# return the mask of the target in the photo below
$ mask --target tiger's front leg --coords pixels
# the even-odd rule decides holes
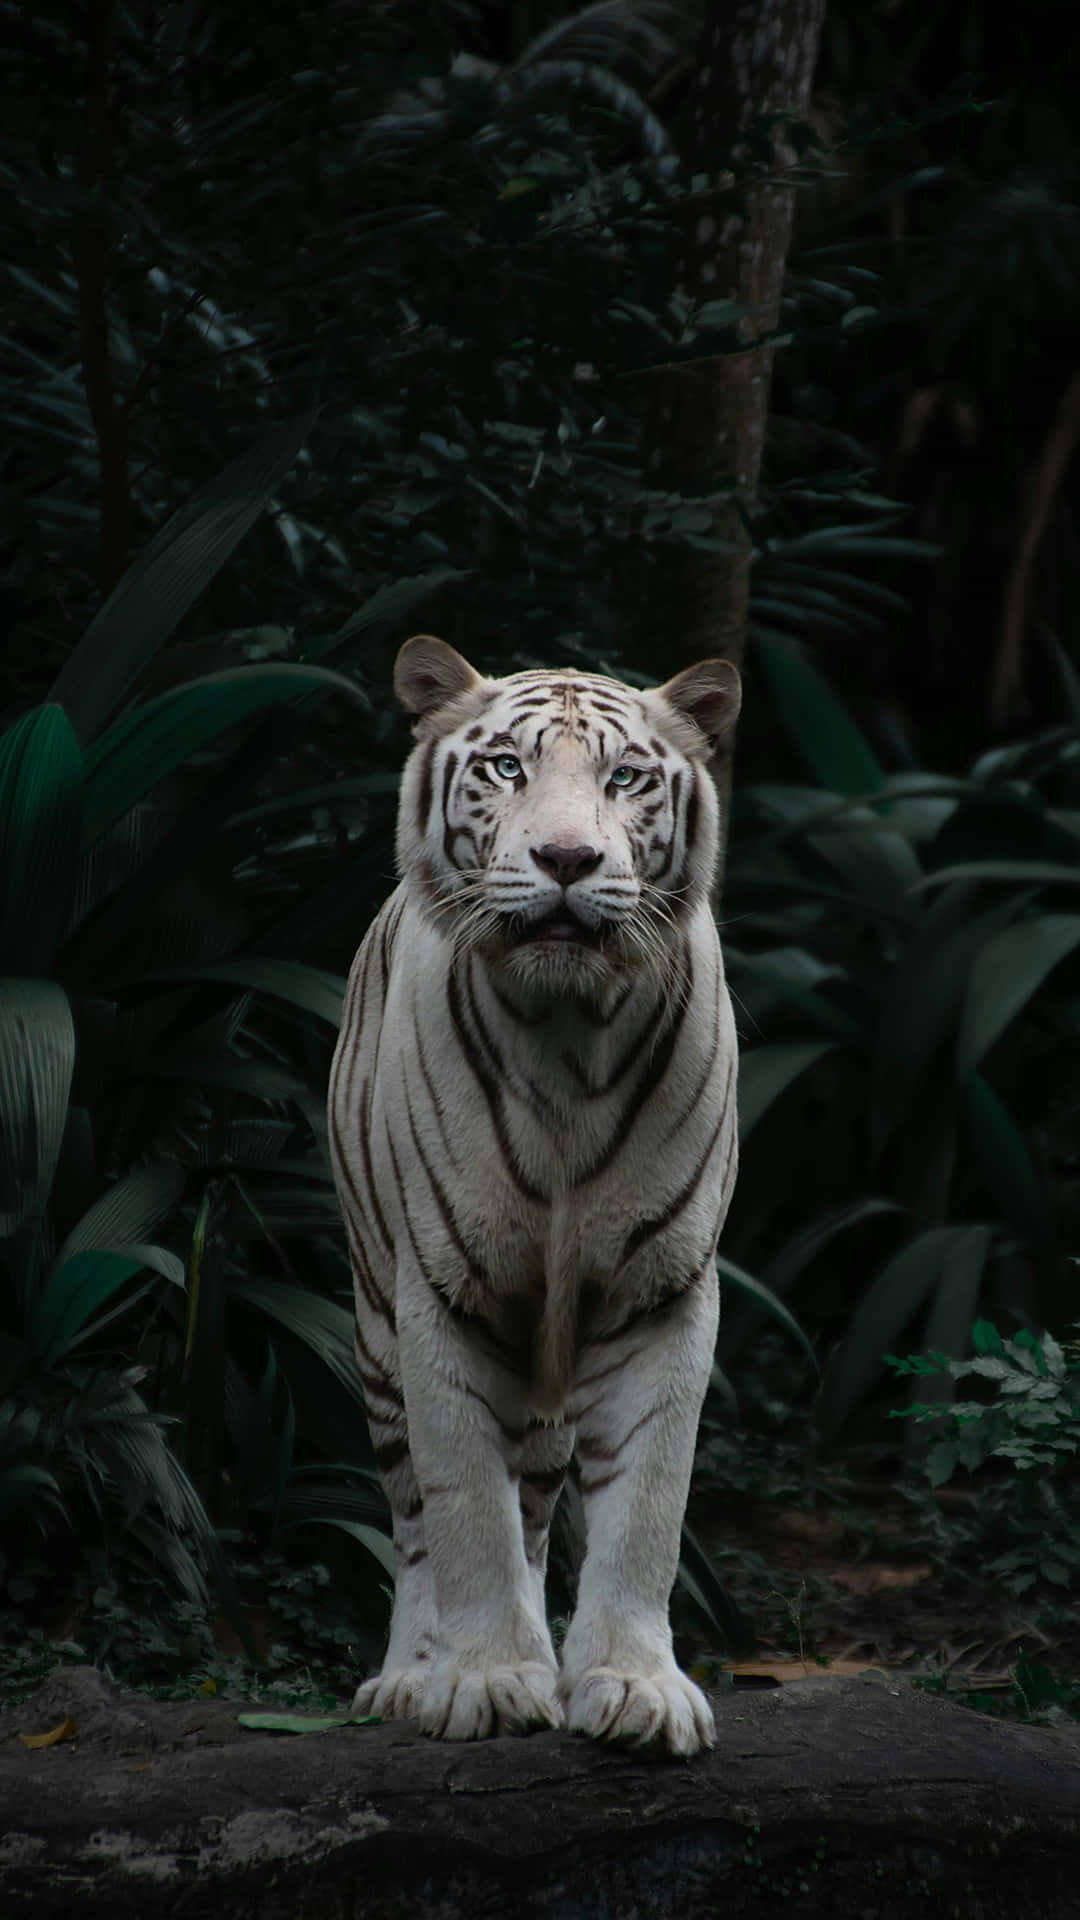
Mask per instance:
[[[676,1573],[699,1416],[712,1362],[718,1317],[718,1283],[712,1257],[661,1320],[652,1319],[647,1335],[632,1325],[617,1340],[585,1346],[572,1400],[586,1522],[586,1546],[577,1607],[563,1646],[560,1691],[571,1730],[637,1746],[654,1741],[685,1758],[714,1743],[714,1721],[706,1697],[675,1663],[668,1608]]]
[[[538,1606],[538,1584],[527,1560],[517,1480],[526,1429],[499,1417],[492,1399],[492,1378],[423,1273],[399,1270],[397,1297],[398,1340],[412,1461],[423,1502],[424,1536],[435,1590],[437,1635],[433,1664],[420,1707],[420,1726],[429,1735],[466,1740],[564,1724],[557,1696],[557,1664],[543,1611]]]

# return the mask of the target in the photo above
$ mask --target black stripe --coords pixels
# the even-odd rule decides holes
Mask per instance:
[[[418,1266],[422,1275],[429,1284],[434,1285],[433,1277],[423,1257],[411,1220],[403,1181],[392,1137],[387,1129],[387,1143],[407,1234]]]
[[[634,992],[637,982],[629,980],[606,1015],[593,1009],[589,1003],[579,1003],[577,1013],[592,1027],[602,1029],[611,1026],[623,1011]]]
[[[712,1076],[720,1049],[721,1036],[720,1001],[718,994],[715,1008],[712,1044],[703,1069],[692,1091],[685,1099],[682,1112],[664,1134],[662,1144],[666,1145],[680,1132],[696,1109],[703,1093]],[[729,1096],[733,1060],[729,1060],[723,1098],[725,1107]]]
[[[520,1445],[530,1430],[530,1422],[521,1425],[511,1424],[502,1420],[485,1396],[471,1383],[465,1382],[465,1389],[467,1396],[478,1401],[484,1408],[509,1443],[513,1445]]]
[[[622,1467],[618,1467],[589,1479],[583,1472],[580,1481],[580,1487],[583,1497],[587,1498],[603,1490],[619,1479],[626,1470]]]
[[[351,1045],[349,1052],[340,1052],[337,1081],[338,1097],[347,1111],[353,1110],[353,1085],[361,1050],[359,1043],[367,1001],[367,986],[374,948],[373,929],[361,947],[361,962],[359,970],[350,977],[350,990],[343,1012],[341,1032],[342,1036],[341,1046],[343,1050]],[[358,1002],[360,1009],[360,1019],[356,1020],[354,1010]]]
[[[578,1430],[578,1455],[582,1467],[589,1461],[608,1463],[616,1461],[631,1439],[665,1410],[665,1402],[661,1401],[651,1406],[624,1434],[614,1446],[605,1446],[590,1443]]]
[[[567,1469],[566,1465],[542,1471],[530,1472],[523,1471],[520,1476],[521,1487],[533,1490],[542,1495],[552,1496],[558,1493],[565,1481]]]
[[[589,1169],[582,1174],[575,1183],[575,1188],[579,1188],[596,1177],[610,1166],[628,1138],[637,1119],[665,1078],[680,1037],[692,995],[693,979],[692,957],[688,944],[683,942],[681,978],[674,984],[672,996],[676,1005],[670,1025],[652,1054],[648,1070],[635,1087],[633,1098],[629,1101],[609,1142]]]
[[[696,767],[692,771],[692,784],[687,803],[684,840],[683,867],[680,874],[680,879],[691,861],[695,850],[700,806],[698,782],[700,777]]]
[[[587,1098],[599,1098],[610,1094],[637,1060],[641,1052],[648,1044],[668,1011],[664,999],[658,999],[645,1025],[636,1031],[630,1043],[619,1057],[607,1079],[597,1086],[591,1085],[573,1056],[563,1053],[563,1063]]]
[[[383,1293],[371,1270],[363,1247],[353,1227],[353,1223],[346,1219],[346,1227],[350,1258],[354,1277],[371,1311],[387,1323],[392,1333],[396,1333],[396,1322],[392,1304]],[[350,1193],[355,1197],[350,1176]],[[360,1209],[360,1219],[365,1220]]]
[[[422,1033],[423,1021],[418,1017],[415,1024],[415,1033],[418,1061],[422,1077],[435,1119],[444,1153],[451,1167],[456,1166],[456,1158],[453,1152],[445,1123],[443,1105],[430,1073],[422,1043]]]
[[[693,1173],[667,1207],[659,1214],[640,1223],[628,1237],[621,1252],[618,1264],[623,1265],[649,1241],[671,1224],[694,1196],[706,1172],[722,1130],[729,1121],[729,1108],[725,1103],[705,1151]]]
[[[358,1367],[366,1385],[367,1373],[381,1383],[379,1390],[387,1398],[393,1398],[403,1409],[404,1399],[399,1387],[391,1378],[366,1341],[363,1330],[357,1318],[354,1325],[354,1339]]]
[[[458,979],[456,966],[451,966],[447,981],[447,996],[448,1008],[465,1062],[481,1089],[487,1103],[496,1140],[506,1170],[523,1196],[534,1201],[546,1200],[547,1196],[526,1178],[510,1140],[502,1107],[501,1085],[468,1032]]]
[[[474,990],[471,957],[465,984],[468,1012],[474,1033],[499,1086],[505,1088],[528,1106],[534,1117],[544,1123],[550,1133],[563,1127],[562,1117],[539,1083],[519,1069],[511,1075],[497,1040],[488,1027]]]
[[[404,899],[402,895],[390,912],[385,914],[382,927],[380,949],[382,972],[381,994],[384,1000],[391,972],[392,949],[404,908]]]
[[[360,1124],[359,1135],[365,1176],[377,1230],[387,1252],[394,1255],[394,1244],[379,1201],[371,1158],[369,1124]],[[361,1102],[365,1117],[369,1123],[371,1110],[368,1079],[365,1075],[361,1090]]]
[[[405,1410],[404,1396],[382,1374],[373,1374],[358,1363],[358,1369],[364,1393],[369,1419],[374,1419],[388,1425],[399,1425]],[[372,1401],[382,1401],[394,1409],[393,1413],[380,1412],[372,1406]]]
[[[467,1278],[489,1293],[495,1291],[492,1281],[482,1267],[476,1264],[462,1236],[445,1190],[436,1175],[424,1150],[414,1118],[407,1082],[403,1080],[407,1120],[415,1153],[427,1178],[448,1235],[455,1250],[465,1264]]]
[[[431,809],[433,794],[433,769],[438,742],[430,739],[422,750],[416,825],[421,838],[425,835]]]
[[[410,1456],[407,1438],[378,1444],[373,1438],[373,1452],[380,1474],[384,1475],[391,1472]]]
[[[488,985],[496,1001],[507,1015],[516,1025],[528,1028],[542,1024],[551,1017],[552,1008],[542,1006],[538,1012],[528,1014],[518,1007],[499,985],[494,977],[489,977]]]
[[[653,876],[653,885],[663,875],[670,873],[678,834],[680,804],[682,791],[682,774],[677,769],[672,775],[670,791],[671,796],[672,824],[671,836],[667,842],[664,862],[657,875]]]
[[[444,766],[442,790],[441,807],[444,822],[443,841],[444,856],[451,867],[455,865],[452,849],[454,836],[451,829],[448,817],[448,805],[451,787],[458,764],[458,755],[452,751],[448,751]]]

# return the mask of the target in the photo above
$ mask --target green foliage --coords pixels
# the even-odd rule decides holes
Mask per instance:
[[[1053,1725],[1080,1720],[1080,1682],[1058,1679],[1048,1664],[1032,1657],[1022,1649],[1010,1674],[1008,1689],[989,1690],[977,1682],[958,1683],[947,1675],[917,1675],[912,1682],[920,1690],[940,1696],[946,1696],[955,1703],[990,1716]]]
[[[820,1403],[826,1429],[837,1427],[880,1378],[883,1351],[921,1319],[931,1344],[958,1352],[981,1302],[1002,1292],[1034,1314],[1041,1284],[1048,1307],[1066,1288],[1054,1194],[1034,1128],[1044,1122],[1047,1102],[1032,1103],[1031,1087],[1048,1084],[1051,1113],[1071,1100],[1064,1052],[1080,1016],[1075,959],[1080,918],[1068,911],[1076,877],[1076,743],[1058,733],[1047,743],[987,757],[966,780],[892,774],[860,798],[777,785],[752,785],[737,794],[726,906],[731,921],[724,948],[744,1032],[739,1091],[745,1163],[724,1250],[775,1294],[805,1303],[812,1278],[830,1268],[849,1275],[846,1294],[833,1282],[831,1311],[838,1337]],[[729,1366],[761,1321],[760,1309],[741,1302],[721,1328],[719,1360]],[[804,725],[808,736],[820,717],[812,707]]]
[[[995,1458],[1010,1461],[1023,1478],[1023,1499],[1017,1505],[1012,1546],[989,1563],[989,1570],[1018,1594],[1040,1579],[1065,1587],[1080,1581],[1080,1547],[1076,1543],[1075,1522],[1064,1488],[1060,1497],[1049,1476],[1062,1474],[1080,1446],[1080,1360],[1073,1359],[1048,1332],[1037,1336],[1022,1328],[1013,1338],[1001,1336],[992,1322],[976,1321],[972,1336],[976,1357],[964,1361],[933,1350],[924,1355],[884,1356],[898,1376],[912,1376],[915,1380],[976,1379],[992,1383],[994,1398],[956,1401],[947,1407],[918,1400],[894,1414],[937,1426],[939,1436],[925,1453],[925,1469],[932,1486],[951,1480],[959,1467],[973,1472]]]
[[[284,955],[231,955],[244,923],[194,893],[177,914],[177,864],[222,831],[239,789],[283,742],[280,731],[259,735],[267,709],[356,690],[352,681],[317,664],[247,665],[198,677],[112,717],[114,709],[268,499],[297,440],[275,433],[182,511],[125,578],[64,669],[56,689],[80,721],[81,748],[64,707],[51,703],[23,717],[0,738],[4,888],[0,991],[0,1499],[5,1522],[4,1591],[31,1616],[85,1610],[109,1586],[113,1627],[94,1646],[111,1659],[137,1587],[160,1611],[172,1591],[205,1606],[208,1570],[236,1610],[216,1533],[195,1485],[219,1519],[228,1468],[232,1517],[276,1542],[315,1524],[340,1530],[386,1571],[385,1505],[370,1468],[354,1463],[367,1444],[351,1352],[351,1316],[297,1284],[265,1283],[309,1364],[304,1391],[318,1399],[328,1351],[322,1321],[333,1315],[338,1390],[350,1403],[352,1432],[340,1418],[329,1465],[294,1459],[295,1411],[273,1350],[226,1339],[226,1322],[240,1310],[206,1231],[218,1189],[196,1143],[207,1122],[245,1214],[276,1247],[284,1205],[305,1209],[306,1225],[337,1230],[323,1139],[323,1080],[344,981]],[[236,731],[209,792],[162,807],[162,788],[186,761]],[[251,998],[260,987],[283,1005],[294,1067],[272,1064]],[[262,1181],[275,1185],[278,1207],[260,1211]],[[325,1023],[328,1039],[312,1046],[311,1015]],[[202,1088],[223,1087],[211,1119]],[[191,1229],[183,1215],[201,1188]],[[257,1287],[248,1257],[237,1269]]]
[[[229,1578],[268,1638],[258,1666],[237,1652],[222,1653],[220,1626],[203,1606],[178,1597],[174,1588],[150,1578],[117,1583],[108,1572],[88,1594],[79,1620],[77,1641],[47,1638],[40,1626],[27,1628],[23,1609],[0,1610],[0,1705],[12,1706],[40,1686],[56,1665],[92,1660],[120,1684],[167,1699],[187,1700],[210,1696],[262,1700],[282,1708],[333,1709],[352,1696],[357,1674],[377,1662],[379,1641],[371,1621],[341,1579],[339,1570],[309,1558],[301,1565],[274,1551],[261,1552],[256,1563],[232,1544],[228,1548]]]
[[[898,1374],[928,1377],[945,1374],[954,1379],[977,1377],[993,1382],[997,1400],[991,1404],[981,1401],[954,1402],[944,1416],[941,1406],[915,1402],[901,1413],[920,1421],[944,1422],[946,1433],[927,1454],[926,1466],[932,1485],[951,1479],[958,1465],[973,1470],[992,1457],[1011,1460],[1020,1471],[1041,1465],[1055,1470],[1080,1447],[1080,1361],[1070,1361],[1063,1347],[1047,1333],[1037,1336],[1021,1328],[1014,1338],[1002,1337],[991,1322],[977,1321],[973,1330],[974,1360],[960,1360],[936,1351],[920,1356],[884,1356]]]

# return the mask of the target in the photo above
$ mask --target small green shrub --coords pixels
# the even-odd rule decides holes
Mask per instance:
[[[1006,1518],[1014,1543],[987,1563],[986,1570],[1018,1595],[1040,1579],[1065,1588],[1080,1582],[1080,1544],[1076,1529],[1075,1494],[1063,1472],[1080,1448],[1080,1363],[1047,1332],[1037,1336],[1025,1330],[1004,1338],[990,1322],[978,1321],[973,1329],[974,1359],[959,1360],[937,1351],[905,1357],[884,1356],[898,1376],[940,1381],[973,1378],[990,1383],[994,1398],[943,1402],[917,1401],[892,1415],[935,1425],[940,1433],[927,1450],[923,1467],[934,1487],[950,1480],[959,1468],[974,1472],[996,1458],[1011,1462],[1017,1471],[1016,1499],[1008,1503]]]

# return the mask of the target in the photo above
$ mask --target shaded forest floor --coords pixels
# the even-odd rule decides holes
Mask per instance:
[[[946,1547],[952,1530],[963,1536],[981,1493],[940,1489],[931,1501],[940,1514],[936,1552],[930,1553],[909,1499],[893,1486],[850,1480],[842,1502],[805,1505],[766,1502],[751,1495],[727,1499],[722,1523],[717,1525],[717,1499],[700,1495],[691,1501],[690,1524],[718,1562],[731,1596],[755,1624],[756,1651],[736,1664],[737,1686],[776,1683],[791,1663],[795,1672],[860,1670],[869,1665],[915,1677],[968,1705],[1023,1717],[1051,1706],[1051,1719],[1065,1711],[1080,1718],[1080,1619],[1073,1595],[1042,1581],[1016,1596],[999,1580],[972,1570],[959,1540],[953,1565]],[[683,1658],[710,1676],[726,1663],[712,1659],[687,1616],[680,1647]],[[1034,1687],[1023,1679],[1036,1668]]]
[[[676,1593],[673,1609],[679,1658],[706,1686],[749,1690],[816,1673],[852,1674],[873,1667],[915,1678],[932,1691],[992,1713],[1056,1722],[1080,1718],[1080,1619],[1071,1594],[1039,1581],[1021,1596],[971,1567],[969,1516],[996,1492],[942,1490],[915,1503],[895,1486],[837,1474],[832,1493],[819,1493],[812,1505],[756,1492],[696,1491],[687,1517],[753,1632],[753,1647],[734,1661],[685,1596]],[[315,1711],[346,1700],[353,1678],[377,1657],[377,1641],[363,1634],[343,1647],[341,1631],[320,1615],[320,1590],[303,1583],[303,1607],[289,1607],[281,1577],[248,1615],[265,1664],[256,1670],[245,1661],[235,1631],[221,1618],[203,1648],[182,1639],[172,1644],[153,1622],[132,1623],[126,1640],[104,1658],[77,1613],[46,1635],[21,1636],[10,1613],[3,1621],[0,1706],[26,1695],[57,1663],[96,1658],[120,1685],[173,1698],[259,1696],[269,1703]],[[927,1510],[936,1521],[934,1551],[927,1547]],[[333,1616],[338,1601],[331,1581],[325,1603]]]
[[[739,1376],[741,1423],[710,1398],[703,1418],[687,1522],[744,1623],[744,1648],[736,1659],[721,1627],[677,1586],[671,1607],[679,1659],[706,1687],[753,1689],[816,1673],[853,1674],[874,1666],[995,1715],[1055,1722],[1080,1720],[1080,1616],[1074,1589],[1039,1576],[1065,1534],[1080,1539],[1077,1478],[1025,1486],[1008,1462],[995,1462],[936,1489],[896,1450],[897,1426],[870,1419],[849,1445],[823,1449],[812,1426],[812,1383],[794,1377],[784,1345],[766,1334]],[[267,1706],[326,1712],[349,1699],[355,1682],[380,1661],[389,1596],[385,1574],[361,1562],[331,1529],[312,1529],[309,1562],[248,1543],[236,1549],[231,1565],[261,1664],[253,1669],[230,1622],[160,1610],[161,1590],[72,1602],[41,1569],[38,1593],[49,1598],[30,1634],[30,1615],[0,1611],[0,1708],[38,1688],[55,1664],[92,1661],[118,1684],[171,1699],[260,1697]],[[570,1607],[572,1542],[556,1520],[549,1596],[557,1636]],[[1020,1558],[1031,1582],[1022,1592],[1016,1565],[995,1565]]]

